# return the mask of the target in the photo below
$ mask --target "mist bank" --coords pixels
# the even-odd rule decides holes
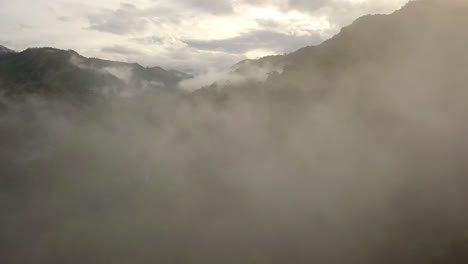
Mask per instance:
[[[376,263],[460,263],[450,259],[464,257],[468,217],[466,212],[467,136],[465,95],[457,94],[456,98],[443,92],[422,98],[418,96],[409,98],[398,89],[366,96],[366,101],[349,85],[348,90],[312,100],[273,96],[247,96],[235,95],[214,100],[210,97],[174,96],[154,94],[94,102],[79,106],[62,101],[32,98],[19,102],[5,102],[0,119],[1,142],[0,161],[2,218],[0,224],[2,262],[9,263],[80,263],[84,262],[141,263],[167,262],[182,263],[310,263]],[[439,109],[429,102],[450,99],[451,105]],[[375,102],[388,102],[383,108],[377,110]],[[415,107],[408,110],[402,102],[412,103]]]

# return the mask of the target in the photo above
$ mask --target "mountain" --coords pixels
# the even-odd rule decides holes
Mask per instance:
[[[384,239],[379,233],[363,255],[373,252],[371,259],[351,260],[345,257],[334,261],[304,261],[299,263],[370,263],[447,264],[468,263],[468,219],[466,187],[468,168],[465,164],[466,152],[465,135],[468,131],[465,119],[467,115],[468,81],[468,0],[420,0],[411,1],[399,10],[389,15],[368,15],[360,18],[320,45],[307,47],[283,56],[271,56],[256,60],[244,61],[236,65],[233,72],[246,77],[244,82],[215,84],[195,92],[196,97],[203,102],[214,102],[219,109],[243,109],[260,105],[268,109],[259,114],[263,119],[247,119],[258,121],[253,131],[266,122],[279,141],[289,137],[294,138],[277,151],[283,153],[294,144],[308,146],[299,153],[306,153],[317,148],[316,156],[310,155],[304,159],[306,166],[327,162],[349,177],[351,186],[359,186],[358,179],[370,171],[372,180],[379,181],[380,177],[389,172],[391,180],[400,181],[397,192],[389,194],[395,202],[379,221],[380,209],[370,214],[373,220],[366,225],[362,219],[351,225],[369,231],[372,236],[381,232],[388,232]],[[394,161],[375,159],[371,156],[358,157],[378,145],[376,156],[396,155]],[[340,156],[352,163],[356,156],[359,161],[356,166],[340,167]],[[251,76],[265,71],[270,71],[265,81],[252,80]],[[374,193],[380,192],[379,188],[366,182],[363,186]],[[353,241],[358,244],[370,238],[360,234]],[[331,245],[329,251],[336,255],[340,250]],[[323,177],[333,181],[335,171]],[[346,237],[347,231],[340,230],[338,237]],[[324,245],[331,238],[326,236],[319,244]],[[321,171],[303,177],[324,175]],[[368,196],[362,204],[373,203]],[[328,153],[330,146],[340,146]],[[327,135],[315,140],[321,132]],[[356,196],[365,195],[361,189]],[[265,140],[262,133],[257,140]],[[285,159],[303,156],[299,154]],[[240,125],[239,131],[247,129]],[[357,202],[351,198],[350,205]],[[354,211],[351,206],[344,209]],[[245,111],[249,117],[254,114]],[[380,225],[388,220],[388,225]]]
[[[174,74],[180,78],[185,79],[189,79],[194,77],[193,75],[180,71],[172,69],[168,71]]]
[[[169,91],[174,89],[180,81],[187,77],[163,69],[159,67],[147,68],[135,63],[125,63],[84,57],[72,50],[61,50],[53,48],[31,48],[18,53],[9,52],[0,58],[0,88],[4,93],[11,95],[25,93],[42,93],[59,95],[64,94],[84,95],[91,93],[106,94],[111,93],[115,94],[128,95],[140,90],[152,89]]]
[[[0,56],[2,55],[16,53],[16,52],[12,50],[0,45]]]
[[[281,56],[271,56],[255,60],[250,60],[239,63],[234,71],[241,74],[250,72],[256,69],[266,69],[271,73],[269,79],[264,83],[254,85],[260,87],[275,87],[280,90],[293,90],[312,93],[327,93],[332,91],[326,87],[336,87],[345,85],[339,81],[346,81],[348,85],[351,80],[356,85],[373,86],[372,82],[379,82],[384,85],[381,73],[385,72],[396,80],[407,80],[411,78],[418,82],[423,82],[422,76],[428,79],[433,79],[439,76],[454,76],[463,77],[468,63],[468,57],[464,51],[468,45],[468,15],[468,2],[463,0],[420,0],[410,2],[401,9],[389,15],[368,15],[360,18],[350,25],[342,29],[340,33],[318,46],[309,46],[289,54]],[[419,76],[405,76],[405,71],[421,75]]]

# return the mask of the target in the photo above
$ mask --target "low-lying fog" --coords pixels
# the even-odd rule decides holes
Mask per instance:
[[[0,205],[4,213],[0,219],[1,257],[3,263],[357,263],[369,263],[394,257],[394,252],[402,253],[415,261],[432,257],[432,248],[442,248],[467,227],[468,217],[466,210],[467,136],[465,94],[449,104],[436,92],[429,97],[405,96],[396,88],[387,93],[369,92],[363,100],[357,89],[335,92],[317,102],[303,104],[285,99],[274,101],[236,97],[220,104],[185,96],[145,95],[93,102],[78,106],[55,100],[32,98],[13,103],[5,101],[0,118],[1,141],[0,158],[1,189]]]

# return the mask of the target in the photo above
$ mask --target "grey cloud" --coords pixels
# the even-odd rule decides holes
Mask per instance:
[[[31,29],[34,27],[28,24],[20,23],[18,26],[18,27],[20,31],[24,30]]]
[[[209,0],[180,0],[180,2],[189,7],[198,9],[206,11],[210,13],[218,14],[223,13],[229,13],[233,11],[232,6],[232,1],[230,0],[215,0],[217,1]]]
[[[289,0],[288,2],[288,6],[293,9],[304,10],[316,10],[325,6],[335,4],[334,1],[326,0]]]
[[[301,36],[289,35],[271,31],[263,30],[247,33],[247,34],[232,38],[219,40],[184,40],[185,43],[190,46],[201,50],[222,51],[232,53],[243,53],[250,50],[263,48],[272,49],[282,52],[289,52],[305,46],[319,43],[321,41],[321,37],[317,34],[312,33],[310,36]]]
[[[105,53],[117,54],[126,55],[142,55],[142,53],[140,51],[128,48],[123,46],[115,45],[113,46],[105,47],[101,48],[101,51]]]
[[[135,33],[143,30],[151,23],[155,25],[173,24],[179,24],[183,18],[180,8],[156,5],[145,9],[138,9],[134,4],[121,3],[119,8],[114,10],[112,9],[104,9],[99,12],[88,15],[88,19],[90,24],[89,29],[104,32],[122,35],[130,33]]]
[[[290,0],[279,3],[278,1],[266,0],[245,0],[242,2],[252,5],[264,5],[275,6],[282,10],[286,10],[295,9],[301,11],[305,11],[316,10],[325,6],[332,5],[336,3],[336,1],[328,0]]]
[[[60,16],[56,18],[58,19],[57,20],[61,21],[62,22],[68,22],[72,20],[68,17],[66,16]]]
[[[178,24],[185,19],[183,10],[178,7],[172,6],[154,5],[154,6],[141,10],[137,15],[141,17],[145,17],[152,22],[157,25],[166,24]]]
[[[133,42],[140,44],[146,45],[161,44],[164,42],[164,38],[157,36],[148,36],[150,37],[133,38],[129,39]]]
[[[216,14],[231,13],[233,12],[232,1],[233,0],[173,0],[172,2],[182,6],[183,7],[192,9],[199,10],[209,13]],[[158,2],[157,0],[153,0],[154,2]]]
[[[117,34],[125,34],[137,31],[144,29],[147,25],[148,21],[143,17],[139,17],[139,11],[134,5],[130,4],[121,3],[119,9],[115,10],[105,9],[97,14],[89,15],[88,17],[90,25],[89,29],[103,32],[107,32]]]
[[[272,29],[279,28],[281,25],[282,24],[277,21],[272,19],[257,19],[257,21],[256,21],[258,25],[264,28]]]

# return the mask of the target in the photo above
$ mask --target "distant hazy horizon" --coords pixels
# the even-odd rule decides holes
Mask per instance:
[[[62,49],[73,49],[85,56],[129,62],[136,62],[146,66],[158,66],[185,71],[204,71],[214,68],[226,68],[244,59],[253,59],[267,55],[284,54],[305,46],[318,44],[332,36],[359,16],[378,13],[390,13],[404,5],[409,0],[212,0],[141,0],[131,1],[107,0],[51,0],[18,0],[2,2],[0,12],[0,44],[19,51],[31,47],[54,47]]]

